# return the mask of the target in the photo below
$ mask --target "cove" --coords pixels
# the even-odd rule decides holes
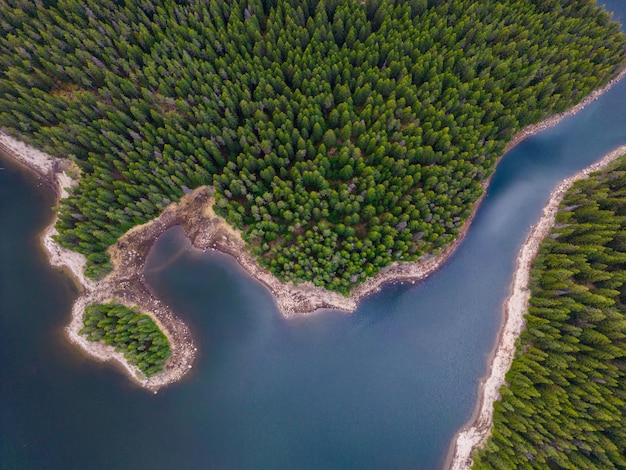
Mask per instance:
[[[502,304],[508,295],[517,253],[531,226],[538,218],[551,190],[563,179],[592,163],[619,145],[626,143],[625,82],[621,82],[609,93],[577,115],[517,146],[501,163],[465,241],[444,268],[419,285],[392,285],[362,302],[353,316],[328,311],[304,318],[282,319],[265,288],[247,277],[232,259],[216,254],[202,254],[189,249],[181,233],[174,230],[164,235],[155,247],[148,265],[148,277],[159,296],[191,322],[202,352],[196,371],[198,384],[194,396],[198,410],[205,409],[205,425],[222,429],[226,420],[230,438],[220,434],[218,450],[204,454],[210,458],[228,458],[229,466],[240,468],[441,468],[454,433],[472,416],[481,377],[485,375],[502,320]],[[214,412],[230,409],[229,419],[213,420]],[[242,456],[237,449],[227,450],[233,439],[247,451]]]
[[[191,468],[300,468],[304,469],[393,468],[441,469],[452,435],[472,416],[479,384],[495,345],[516,256],[531,224],[536,221],[551,190],[557,183],[626,141],[626,82],[622,81],[596,102],[559,125],[521,143],[502,160],[466,239],[453,257],[439,272],[420,284],[391,285],[362,302],[353,316],[328,310],[309,317],[281,318],[267,289],[248,277],[229,256],[192,251],[176,228],[158,239],[145,273],[156,293],[189,323],[201,352],[191,376],[154,396],[134,387],[119,370],[83,358],[62,336],[76,288],[66,276],[49,268],[36,237],[51,218],[52,195],[31,175],[2,161],[0,175],[0,468]],[[605,3],[626,18],[626,7],[621,0]]]

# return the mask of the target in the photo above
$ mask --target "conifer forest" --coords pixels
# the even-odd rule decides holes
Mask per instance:
[[[87,275],[98,279],[111,269],[106,249],[131,227],[157,217],[164,207],[200,185],[214,185],[217,211],[241,231],[249,249],[262,265],[285,281],[308,282],[344,293],[391,263],[416,260],[437,252],[457,237],[511,137],[524,127],[570,107],[614,77],[624,65],[624,34],[592,0],[416,0],[404,1],[382,0],[179,0],[0,0],[0,127],[53,155],[74,160],[81,171],[79,186],[59,205],[58,243],[88,256]]]
[[[84,326],[79,333],[91,341],[100,341],[107,345],[111,346],[148,377],[160,372],[171,354],[170,343],[150,316],[140,313],[137,308],[130,308],[111,302],[106,304],[92,304],[86,307],[83,319]]]
[[[531,273],[531,294],[526,329],[518,341],[515,358],[506,377],[507,385],[500,390],[502,399],[494,403],[494,429],[485,447],[475,458],[474,469],[534,469],[557,468],[582,470],[626,468],[626,159],[624,155],[609,168],[576,183],[566,195],[560,207],[555,227],[542,244]]]

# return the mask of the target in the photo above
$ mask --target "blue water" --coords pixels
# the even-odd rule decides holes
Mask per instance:
[[[64,275],[49,269],[35,238],[50,218],[51,195],[40,188],[35,178],[11,166],[0,172],[0,437],[0,468],[103,469],[183,468],[242,469],[440,469],[454,433],[470,418],[475,406],[480,378],[484,376],[502,319],[502,303],[507,296],[516,256],[530,226],[537,220],[553,186],[626,141],[626,84],[625,80],[579,114],[519,145],[502,160],[468,235],[449,262],[422,284],[391,285],[362,302],[353,316],[327,310],[314,316],[282,319],[267,289],[247,276],[229,256],[192,251],[177,228],[161,236],[150,256],[146,274],[157,295],[173,307],[190,324],[201,353],[190,377],[154,396],[133,386],[116,368],[87,360],[65,342],[62,333],[76,289]],[[606,1],[606,5],[626,17],[626,1]]]

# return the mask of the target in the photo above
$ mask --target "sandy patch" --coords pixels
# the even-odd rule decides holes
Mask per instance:
[[[50,177],[54,172],[56,167],[57,159],[48,155],[45,153],[18,140],[13,138],[0,130],[0,148],[9,155],[19,162],[32,169],[39,175],[43,177]]]

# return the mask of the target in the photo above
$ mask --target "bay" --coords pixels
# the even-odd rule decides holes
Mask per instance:
[[[49,267],[36,237],[52,217],[53,196],[35,177],[3,160],[0,173],[0,468],[120,468],[312,469],[385,468],[440,469],[454,433],[472,416],[481,377],[485,375],[502,319],[502,303],[507,295],[519,248],[556,183],[626,142],[626,81],[622,82],[578,114],[520,144],[502,160],[466,239],[450,261],[432,277],[418,284],[393,284],[362,302],[354,315],[326,311],[307,317],[281,318],[267,289],[247,276],[229,256],[192,250],[177,228],[161,236],[150,255],[146,275],[158,296],[173,307],[192,328],[201,354],[189,377],[154,396],[132,385],[118,369],[85,359],[62,335],[77,288],[65,275]],[[626,5],[621,0],[604,2],[608,8],[626,18]]]

